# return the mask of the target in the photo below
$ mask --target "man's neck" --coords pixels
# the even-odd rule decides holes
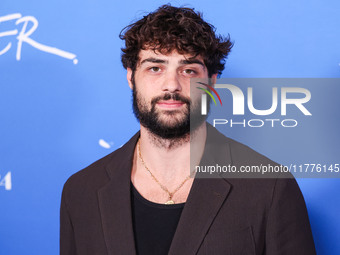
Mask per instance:
[[[135,150],[131,175],[131,179],[136,188],[145,198],[157,203],[163,203],[167,201],[168,195],[160,186],[160,184],[164,186],[171,192],[175,191],[184,181],[184,185],[175,193],[173,199],[176,203],[185,202],[191,188],[194,178],[186,179],[192,171],[190,168],[190,162],[198,164],[203,154],[206,137],[206,123],[204,123],[191,135],[187,141],[183,140],[177,143],[167,141],[155,140],[144,127],[141,127],[140,143]],[[150,172],[156,177],[159,183],[152,178]],[[197,155],[195,159],[191,155]]]

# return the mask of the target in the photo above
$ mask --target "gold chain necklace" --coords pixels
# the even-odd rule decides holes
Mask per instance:
[[[172,198],[177,191],[184,185],[186,181],[190,178],[191,174],[189,174],[177,188],[172,192],[169,191],[165,186],[161,184],[158,180],[153,174],[147,166],[144,160],[143,159],[141,152],[140,145],[140,138],[138,141],[138,154],[141,161],[146,170],[149,172],[153,180],[167,193],[169,198],[167,202],[164,204],[175,204],[175,203],[172,199]]]

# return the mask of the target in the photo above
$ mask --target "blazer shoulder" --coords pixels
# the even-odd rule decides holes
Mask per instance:
[[[246,145],[226,136],[209,124],[208,127],[208,145],[211,150],[208,152],[210,156],[215,158],[219,162],[230,162],[231,166],[235,166],[236,171],[231,173],[229,172],[223,173],[221,176],[228,179],[229,182],[235,184],[239,182],[238,178],[241,178],[242,185],[249,183],[258,189],[265,189],[267,193],[268,190],[272,191],[276,183],[276,179],[294,179],[294,176],[281,165]]]
[[[252,148],[244,144],[227,137],[226,138],[230,147],[231,156],[234,163],[247,163],[256,164],[260,163],[265,164],[270,164],[277,165],[279,164],[275,162],[264,155],[258,152]]]
[[[209,143],[213,143],[217,145],[217,148],[221,148],[228,145],[231,159],[234,164],[249,164],[268,163],[278,165],[277,163],[271,160],[267,157],[244,144],[228,137],[223,134],[215,128],[208,123],[208,135]]]
[[[88,166],[71,175],[66,181],[64,186],[72,186],[78,183],[79,185],[84,184],[89,181],[92,180],[92,181],[98,178],[99,177],[103,178],[103,177],[107,176],[105,169],[106,166],[112,159],[117,152],[118,151],[115,151],[94,162]]]
[[[137,132],[129,141],[120,148],[107,155],[91,164],[83,169],[75,173],[68,178],[64,185],[64,190],[82,190],[86,188],[91,189],[103,186],[110,178],[110,171],[118,171],[120,164],[127,161],[129,157],[133,154],[135,144],[139,136],[139,132]]]

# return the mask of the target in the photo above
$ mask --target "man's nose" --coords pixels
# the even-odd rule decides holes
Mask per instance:
[[[182,88],[179,77],[178,76],[175,72],[168,72],[165,76],[162,86],[162,90],[166,92],[171,92],[169,93],[177,92],[182,90]]]

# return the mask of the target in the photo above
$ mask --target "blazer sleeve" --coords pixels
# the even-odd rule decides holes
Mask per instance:
[[[69,212],[67,208],[66,199],[66,195],[65,186],[62,193],[62,195],[60,209],[60,255],[77,255],[76,248],[74,235],[74,231],[71,219]]]
[[[288,179],[278,178],[273,191],[272,199],[267,221],[266,232],[266,255],[289,255],[293,254],[306,255],[312,255],[316,254],[314,243],[304,198],[296,181],[293,177]]]

